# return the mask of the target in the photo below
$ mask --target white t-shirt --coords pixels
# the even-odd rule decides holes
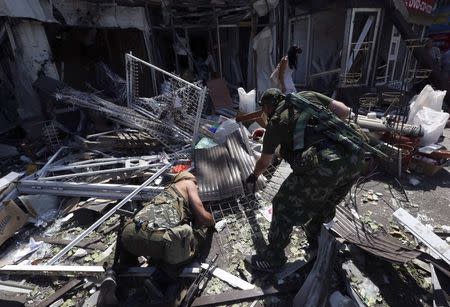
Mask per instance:
[[[286,60],[287,62],[286,69],[284,70],[283,79],[285,87],[285,90],[283,94],[287,95],[285,94],[293,93],[297,92],[292,76],[294,70],[289,67],[289,62],[287,56],[286,56],[281,60]],[[279,84],[279,77],[278,79],[279,74],[280,64],[278,64],[276,68],[272,73],[270,77],[272,84],[273,87],[276,87],[281,89],[281,84]]]

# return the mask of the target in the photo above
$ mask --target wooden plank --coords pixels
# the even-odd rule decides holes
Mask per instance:
[[[75,279],[70,281],[59,289],[54,293],[47,298],[36,306],[37,307],[44,307],[48,306],[57,300],[82,282],[83,281],[79,279]]]
[[[446,299],[445,295],[435,271],[434,266],[430,263],[430,268],[432,281],[433,289],[433,307],[449,307],[449,305]]]
[[[15,181],[23,175],[25,173],[10,172],[5,176],[1,178],[0,179],[0,191],[1,191],[7,187],[8,187],[8,185]]]
[[[402,208],[400,208],[394,212],[394,216],[400,223],[404,225],[406,229],[410,232],[418,239],[422,242],[441,258],[449,264],[450,264],[450,247],[445,241],[440,238],[424,225]]]
[[[87,240],[83,240],[75,245],[77,247],[90,249],[101,250],[103,251],[106,247],[105,244],[99,243],[94,243],[96,242],[100,240],[100,239],[91,239]],[[36,242],[37,241],[42,241],[49,244],[61,245],[65,246],[71,242],[71,240],[62,239],[49,237],[39,237],[35,237]]]
[[[117,273],[118,276],[123,277],[149,277],[153,275],[157,268],[153,267],[131,267],[124,270],[122,272],[122,270]]]
[[[33,291],[29,289],[26,289],[19,287],[8,285],[4,285],[0,284],[0,292],[4,292],[4,291],[16,293],[23,294],[28,294]]]
[[[284,279],[298,270],[306,265],[309,261],[299,260],[296,261],[291,263],[286,264],[283,269],[283,270],[279,272],[275,275],[276,279],[278,282],[279,283]]]
[[[0,305],[3,306],[24,306],[28,299],[27,300],[28,295],[26,294],[20,294],[8,292],[0,292]]]
[[[243,280],[230,273],[227,272],[219,268],[214,268],[212,272],[211,273],[216,277],[226,282],[234,287],[244,290],[248,290],[256,288],[254,287],[256,286]],[[209,264],[203,263],[201,265],[202,269],[208,270],[207,269],[209,268]]]
[[[45,275],[48,274],[59,274],[63,275],[82,274],[88,275],[91,274],[98,274],[106,272],[102,266],[78,266],[56,265],[6,265],[0,268],[0,273],[7,273],[13,275],[18,275],[34,273]]]
[[[0,281],[0,285],[14,287],[23,289],[32,291],[35,287],[28,284],[24,284],[20,282],[18,282],[6,280],[7,281]]]
[[[330,70],[317,73],[313,74],[310,75],[310,78],[315,78],[330,74],[332,74],[340,72],[341,68],[336,68],[338,69],[334,69]]]
[[[202,306],[223,305],[238,301],[248,300],[266,296],[276,294],[277,294],[281,291],[272,287],[263,289],[261,288],[256,288],[249,290],[234,290],[219,294],[215,295],[202,296],[195,299],[191,306]],[[286,286],[279,290],[291,290]]]

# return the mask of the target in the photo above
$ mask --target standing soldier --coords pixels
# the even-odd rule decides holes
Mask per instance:
[[[286,179],[273,199],[273,215],[268,236],[269,245],[267,250],[260,254],[245,257],[246,262],[255,269],[272,272],[282,266],[287,260],[283,249],[290,243],[290,235],[294,225],[303,225],[311,249],[317,247],[319,231],[322,223],[330,221],[334,216],[336,206],[346,195],[362,169],[365,149],[367,145],[360,134],[342,121],[350,115],[350,109],[343,103],[316,92],[301,92],[284,96],[279,89],[268,89],[262,96],[260,103],[269,120],[263,142],[262,155],[256,163],[253,173],[247,178],[247,183],[255,183],[258,177],[270,164],[276,148],[280,145],[280,156],[291,165],[292,172]]]

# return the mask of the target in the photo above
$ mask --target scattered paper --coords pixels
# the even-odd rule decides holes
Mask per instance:
[[[260,209],[259,210],[264,217],[268,222],[271,222],[272,220],[272,205],[268,205],[270,206],[264,207]]]
[[[409,183],[414,186],[416,186],[420,184],[420,181],[416,178],[413,177],[409,178]]]
[[[227,223],[227,220],[225,219],[223,219],[221,220],[215,224],[215,229],[218,231],[216,232],[221,232],[225,227]]]

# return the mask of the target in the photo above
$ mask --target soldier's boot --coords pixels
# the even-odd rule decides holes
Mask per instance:
[[[117,307],[119,306],[119,302],[117,298],[115,293],[116,291],[117,285],[114,272],[109,270],[106,274],[107,276],[102,282],[100,287],[100,291],[97,302],[97,306],[100,307]]]
[[[268,250],[260,254],[248,255],[244,256],[244,260],[252,269],[272,273],[277,271],[285,264],[287,259],[283,251]]]

